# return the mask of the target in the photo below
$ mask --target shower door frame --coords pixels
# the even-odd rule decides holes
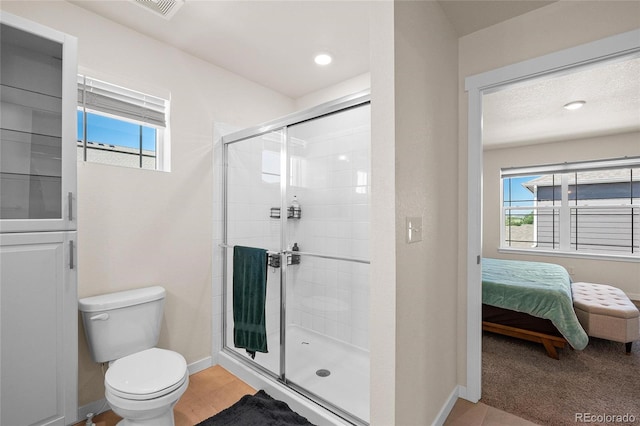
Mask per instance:
[[[276,374],[253,360],[239,354],[227,343],[227,319],[228,249],[234,247],[228,244],[228,192],[228,145],[276,132],[281,131],[280,198],[280,212],[287,212],[287,202],[286,198],[288,171],[288,127],[311,120],[368,104],[371,102],[370,91],[366,90],[347,96],[243,130],[222,136],[222,242],[219,247],[223,248],[222,257],[222,351],[260,375],[275,381],[300,394],[351,423],[357,425],[367,425],[368,423],[312,392],[288,380],[285,373],[286,363],[286,305],[287,265],[286,256],[294,252],[285,249],[287,242],[287,214],[280,214],[280,249],[277,253],[280,257],[280,345],[279,372]],[[344,257],[339,257],[298,251],[294,254],[369,264],[370,260]]]

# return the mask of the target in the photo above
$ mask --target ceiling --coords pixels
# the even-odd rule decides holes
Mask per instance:
[[[638,55],[579,68],[571,72],[529,81],[495,92],[483,95],[483,145],[487,148],[498,146],[549,142],[566,139],[574,139],[640,130],[640,59]],[[565,104],[579,100],[587,102],[582,108],[572,111],[564,109]]]
[[[307,1],[240,1],[186,0],[170,21],[128,0],[70,0],[76,5],[156,39],[162,41],[294,99],[368,72],[369,68],[369,10],[376,1],[323,0]],[[511,0],[477,1],[439,0],[441,6],[457,32],[461,36],[546,5],[552,1]],[[312,61],[317,52],[329,52],[335,60],[329,67],[319,67]]]
[[[128,0],[69,0],[76,5],[182,50],[294,99],[369,72],[369,11],[374,1],[325,0],[251,1],[186,0],[169,21]],[[595,73],[580,74],[581,91],[568,75],[555,81],[539,81],[534,85],[517,86],[485,97],[485,144],[494,146],[508,142],[529,143],[534,137],[547,141],[588,126],[590,134],[612,133],[611,124],[639,128],[640,102],[625,100],[624,93],[639,94],[638,85],[624,86],[630,82],[638,83],[637,61],[630,69],[607,68]],[[460,37],[550,4],[554,1],[510,0],[438,0],[440,5]],[[561,107],[576,96],[584,97],[588,102],[581,114],[568,115]],[[329,66],[319,67],[312,61],[317,52],[328,52],[335,58]],[[625,108],[627,121],[621,124],[621,114],[610,114]],[[611,85],[598,83],[616,80],[615,91],[609,91]],[[616,73],[612,76],[605,74],[607,70]]]

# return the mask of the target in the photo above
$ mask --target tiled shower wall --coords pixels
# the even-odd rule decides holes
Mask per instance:
[[[370,162],[370,110],[368,105],[289,127],[290,176],[287,188],[287,203],[296,195],[302,209],[302,219],[287,219],[288,249],[296,242],[302,252],[369,260]],[[369,284],[369,264],[301,255],[301,264],[288,266],[287,293],[287,323],[309,329],[368,350]],[[272,161],[278,161],[279,145],[271,135],[236,144],[229,151],[228,231],[229,243],[259,247],[277,251],[280,245],[280,220],[269,218],[270,209],[280,205],[280,184]],[[279,327],[279,271],[268,268],[267,327],[269,335],[276,335]],[[215,212],[220,215],[222,211],[221,146],[218,141],[215,151],[217,188]],[[215,272],[214,307],[214,318],[221,322],[222,274]],[[216,216],[216,232],[214,268],[221,264],[222,220]],[[214,336],[214,342],[221,342],[220,334]],[[219,134],[228,133],[220,126]],[[214,344],[214,354],[221,349]]]
[[[288,197],[297,196],[302,208],[302,219],[288,221],[289,243],[297,242],[301,251],[364,260],[369,260],[370,164],[370,108],[365,106],[289,127],[291,176]],[[369,284],[369,264],[302,256],[300,265],[292,266],[287,288],[288,304],[288,323],[304,327],[368,350]]]

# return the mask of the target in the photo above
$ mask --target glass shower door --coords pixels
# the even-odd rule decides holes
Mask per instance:
[[[266,249],[272,266],[267,266],[266,300],[265,313],[268,353],[256,352],[254,361],[271,375],[280,376],[281,275],[279,267],[275,266],[280,257],[282,239],[280,210],[281,204],[281,158],[283,139],[282,130],[235,142],[225,145],[227,170],[225,183],[226,205],[225,219],[226,280],[225,345],[241,357],[249,357],[247,350],[234,346],[233,285],[233,246],[245,246]]]
[[[289,204],[300,203],[299,218],[286,222],[286,247],[289,261],[286,270],[286,352],[285,375],[288,383],[336,408],[347,417],[354,417],[365,422],[369,421],[369,259],[370,168],[370,104],[365,104],[288,127],[286,200]]]

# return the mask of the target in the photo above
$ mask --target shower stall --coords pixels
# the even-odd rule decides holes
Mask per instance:
[[[228,134],[221,138],[222,163],[221,238],[218,243],[222,266],[221,287],[222,352],[245,366],[251,371],[303,396],[350,423],[360,425],[369,423],[369,301],[370,165],[370,106],[368,93],[359,93],[252,128]],[[244,350],[233,346],[233,248],[237,245],[267,249],[268,254],[266,306],[267,353],[256,352],[254,360]]]

